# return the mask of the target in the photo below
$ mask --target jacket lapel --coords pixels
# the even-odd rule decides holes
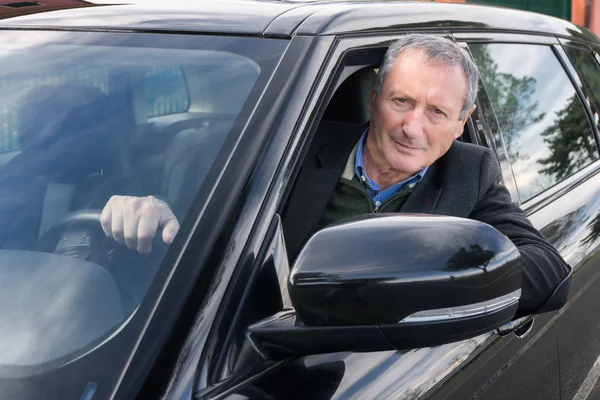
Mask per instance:
[[[313,153],[314,159],[302,168],[290,196],[290,201],[283,220],[283,227],[286,237],[286,243],[290,259],[293,260],[299,251],[301,246],[316,229],[319,221],[335,188],[339,181],[348,158],[356,142],[366,127],[354,125],[344,125],[328,127],[326,132],[320,129],[315,134],[327,135],[328,139],[319,152]]]
[[[438,160],[430,166],[422,181],[418,183],[403,205],[400,209],[400,212],[409,213],[434,214],[437,205],[443,190],[440,181],[441,166],[442,160]]]

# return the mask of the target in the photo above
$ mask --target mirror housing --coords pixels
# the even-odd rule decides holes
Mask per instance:
[[[489,225],[473,220],[454,217],[400,214],[376,214],[346,220],[317,232],[307,243],[299,255],[290,274],[288,288],[295,311],[287,311],[251,326],[248,332],[249,339],[264,357],[279,359],[294,355],[303,355],[342,351],[367,351],[408,349],[433,346],[465,339],[494,330],[512,319],[517,310],[521,287],[521,265],[519,252],[510,240]]]

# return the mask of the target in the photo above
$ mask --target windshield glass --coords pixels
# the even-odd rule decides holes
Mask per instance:
[[[0,341],[0,397],[16,393],[18,398],[86,398],[102,388],[102,380],[117,378],[118,364],[110,373],[102,362],[77,366],[89,355],[109,348],[116,354],[102,355],[102,360],[127,360],[128,345],[106,346],[130,320],[143,301],[159,268],[172,268],[162,262],[173,238],[199,191],[210,191],[215,183],[206,178],[217,162],[241,130],[287,42],[269,39],[148,34],[1,31],[0,60],[0,227]],[[39,385],[39,376],[52,376],[51,385]],[[149,242],[145,249],[130,240],[132,236]],[[147,209],[164,210],[145,219],[143,211]],[[37,384],[23,383],[34,376]],[[60,370],[62,380],[51,375]]]

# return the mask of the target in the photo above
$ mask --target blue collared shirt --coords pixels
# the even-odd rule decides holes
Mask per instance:
[[[378,186],[376,182],[369,178],[364,168],[363,161],[362,162],[363,149],[368,131],[368,128],[360,138],[356,154],[355,165],[355,174],[363,183],[373,201],[383,203],[395,194],[400,189],[407,185],[415,185],[423,179],[428,168],[427,166],[421,170],[416,174],[383,190]]]

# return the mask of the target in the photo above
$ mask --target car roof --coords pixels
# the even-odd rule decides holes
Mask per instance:
[[[540,14],[505,8],[474,5],[409,1],[331,1],[221,0],[217,2],[212,0],[45,0],[43,4],[34,1],[0,0],[0,28],[63,29],[191,32],[240,34],[273,37],[290,37],[294,35],[327,35],[427,29],[464,30],[505,30],[517,32],[531,32],[597,41],[596,37],[586,29],[560,19]]]

